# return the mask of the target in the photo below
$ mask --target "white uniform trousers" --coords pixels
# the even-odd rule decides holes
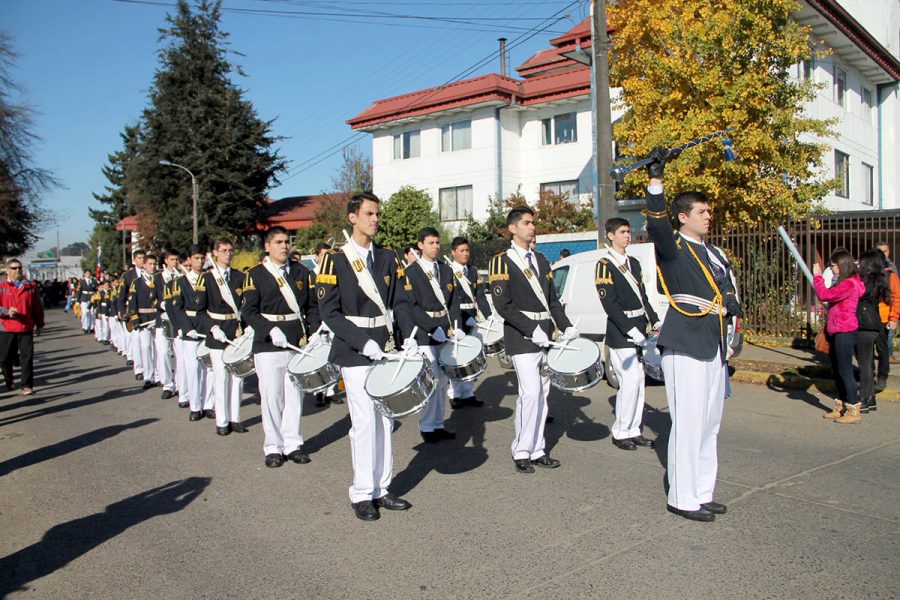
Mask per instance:
[[[155,369],[156,363],[156,356],[155,337],[153,329],[149,327],[135,329],[138,336],[138,352],[140,359],[144,381],[148,381],[153,382],[157,381]]]
[[[303,395],[293,384],[288,375],[287,366],[294,352],[285,350],[273,352],[261,352],[254,355],[254,359],[261,402],[262,423],[265,435],[264,454],[288,454],[300,448],[304,442],[301,432],[301,418]]]
[[[718,355],[710,360],[700,360],[671,349],[663,349],[662,364],[669,410],[672,420],[668,449],[668,464],[667,473],[669,485],[668,504],[681,510],[698,510],[701,504],[712,501],[717,471],[717,438],[723,411],[726,367]]]
[[[192,340],[183,340],[182,343],[185,367],[184,372],[186,388],[179,391],[181,401],[187,401],[192,412],[200,411],[204,409],[206,386],[207,367],[197,359],[197,352],[200,342]]]
[[[89,302],[80,302],[81,314],[81,325],[83,330],[87,331],[92,329],[94,324],[94,317],[89,308]]]
[[[609,348],[611,366],[619,382],[619,388],[616,395],[615,414],[615,420],[611,429],[612,437],[617,440],[632,438],[641,435],[641,426],[645,397],[645,374],[643,365],[638,359],[637,350],[634,346],[630,348]]]
[[[174,359],[173,341],[168,339],[164,335],[164,328],[159,327],[155,329],[154,339],[156,352],[156,380],[163,384],[163,389],[169,391],[175,392],[174,371]]]
[[[217,426],[225,427],[229,422],[240,422],[239,414],[243,387],[243,380],[235,376],[225,368],[224,357],[224,350],[210,349],[210,354],[212,362],[212,387]]]
[[[351,420],[351,428],[349,433],[353,471],[353,482],[349,489],[349,496],[351,503],[377,499],[387,494],[392,478],[393,459],[392,454],[392,437],[393,420],[386,417],[377,409],[375,403],[365,391],[364,384],[370,367],[366,366],[341,368]]]
[[[114,319],[112,321],[112,334],[113,343],[120,354],[124,356],[126,353],[126,347],[124,343],[124,327],[121,321]]]
[[[96,341],[101,341],[102,337],[102,324],[103,316],[99,314],[93,315],[94,327],[94,336]]]
[[[98,315],[95,327],[97,338],[97,340],[102,342],[109,341],[110,337],[110,333],[108,317],[104,315]]]
[[[515,437],[511,447],[513,459],[537,459],[545,455],[544,427],[548,411],[547,401],[550,385],[550,378],[542,375],[542,367],[546,360],[546,354],[543,352],[516,354],[511,357],[516,372],[518,384],[518,393],[515,412]]]
[[[187,355],[183,339],[177,335],[173,341],[173,347],[175,355],[175,386],[180,396],[185,396],[178,401],[187,401],[186,398],[188,388],[187,375],[188,370],[187,365]]]
[[[215,398],[213,381],[214,373],[212,367],[203,365],[205,370],[203,396],[203,410],[214,410],[215,406]]]
[[[474,396],[474,381],[465,381],[450,379],[449,382],[449,398],[464,399]]]
[[[129,333],[127,333],[128,355],[128,359],[133,361],[133,370],[135,374],[143,374],[142,361],[142,356],[140,350],[140,331],[137,327]]]
[[[419,427],[421,432],[430,432],[444,428],[444,419],[448,379],[438,361],[440,346],[429,346],[419,346],[421,352],[429,362],[436,378],[436,386],[429,400],[420,414]]]

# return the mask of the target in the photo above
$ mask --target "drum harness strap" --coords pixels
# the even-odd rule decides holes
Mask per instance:
[[[712,301],[696,298],[703,301],[709,305],[700,308],[700,312],[693,313],[685,310],[677,305],[678,297],[687,295],[677,295],[673,296],[670,292],[663,276],[661,268],[657,265],[657,271],[661,285],[671,307],[681,314],[688,317],[704,317],[714,310],[718,316],[720,328],[720,336],[725,330],[722,311],[717,308],[722,306],[722,294],[712,275],[694,251],[689,242],[687,248],[699,266],[711,288],[715,293],[714,297]],[[683,300],[686,302],[697,304],[692,300]],[[697,297],[690,296],[692,299]]]
[[[640,291],[640,284],[626,264],[628,260],[627,256],[622,264],[618,264],[617,257],[613,256],[614,252],[608,249],[606,255],[609,261],[613,263],[616,267],[623,275],[629,285],[641,304],[641,308],[633,310],[624,310],[625,317],[634,318],[641,316],[647,316],[649,322],[649,315],[644,304],[642,295]]]
[[[393,323],[392,314],[387,309],[375,282],[372,273],[366,268],[365,264],[359,256],[348,233],[344,229],[343,234],[347,243],[342,246],[342,251],[350,264],[361,290],[381,311],[384,322],[380,326],[386,327],[389,338],[385,348],[386,351],[392,351],[396,346],[394,339],[393,328],[388,325]],[[354,321],[346,317],[353,323]]]
[[[464,310],[470,310],[474,308],[476,311],[476,320],[480,322],[485,320],[484,316],[477,305],[476,296],[471,287],[470,282],[467,277],[463,266],[458,264],[449,257],[445,256],[446,261],[452,269],[456,278],[467,296],[473,301],[469,304],[463,304],[459,307]]]
[[[417,259],[417,263],[420,267],[428,280],[436,299],[442,306],[442,311],[426,311],[427,315],[433,318],[442,318],[450,314],[449,313],[439,282],[435,278],[430,269],[421,257]],[[452,322],[449,326],[453,327]],[[451,334],[448,330],[447,335]],[[440,264],[435,261],[435,264]]]
[[[519,268],[526,278],[532,290],[543,306],[550,321],[553,326],[554,331],[558,331],[557,325],[550,312],[547,300],[538,282],[538,274],[533,273],[525,264],[518,251],[514,248],[511,248],[505,252],[507,256],[514,265]],[[527,311],[521,311],[526,317],[533,318],[532,315],[538,315],[543,316],[542,313],[530,313]]]
[[[291,288],[282,276],[270,259],[261,264],[273,276],[279,288],[279,290],[289,307],[293,312],[293,314],[283,315],[269,315],[261,313],[263,317],[270,321],[278,322],[299,320],[301,326],[302,338],[298,344],[302,347],[305,343],[307,336],[306,326],[301,316],[301,311],[297,300]],[[270,317],[276,317],[274,320]]]

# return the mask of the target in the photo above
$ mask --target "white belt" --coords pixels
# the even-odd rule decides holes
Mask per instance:
[[[222,314],[210,312],[208,311],[207,313],[209,317],[215,320],[228,321],[237,319],[237,315],[232,313],[230,314]]]
[[[186,310],[185,312],[187,316],[194,317],[198,316],[197,315],[197,311],[190,310]]]
[[[138,309],[138,313],[143,314],[156,314],[159,310],[154,308],[150,308],[148,309]]]
[[[350,316],[346,316],[347,320],[359,327],[370,329],[379,328],[387,325],[387,321],[383,315],[382,316],[370,317]]]
[[[689,304],[698,308],[702,311],[710,310],[711,313],[724,315],[726,311],[724,307],[707,299],[687,294],[675,294],[671,296],[672,301],[678,303]]]
[[[434,318],[441,318],[447,315],[447,310],[443,309],[439,311],[425,311],[428,316]]]
[[[278,322],[295,321],[300,319],[299,315],[295,313],[287,314],[268,314],[262,313],[261,316],[271,322]]]
[[[547,312],[537,312],[527,311],[521,310],[520,312],[525,316],[533,320],[546,320],[550,319],[550,314]]]
[[[460,305],[460,309],[465,310],[470,310],[475,309],[475,304],[473,303],[468,303],[466,304],[462,304]]]
[[[632,310],[624,310],[624,315],[628,318],[633,318],[646,315],[645,310],[642,308]]]

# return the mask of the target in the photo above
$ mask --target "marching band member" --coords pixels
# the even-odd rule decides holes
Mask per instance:
[[[244,288],[244,306],[242,310],[244,319],[254,330],[254,362],[259,382],[263,428],[265,433],[264,451],[266,467],[275,468],[283,465],[286,456],[297,464],[310,463],[310,457],[304,452],[301,425],[303,393],[297,389],[289,378],[287,367],[293,353],[288,349],[289,345],[297,346],[320,325],[318,307],[313,292],[314,284],[309,271],[302,263],[288,263],[290,245],[288,233],[283,227],[275,226],[266,231],[265,239],[266,261],[249,270]]]
[[[181,336],[184,361],[185,389],[179,389],[180,406],[182,402],[187,401],[190,408],[189,421],[198,421],[204,417],[214,418],[212,395],[207,393],[207,367],[196,357],[199,348],[202,324],[198,315],[204,299],[204,284],[202,276],[202,267],[206,255],[199,245],[191,245],[187,252],[190,270],[173,281],[172,293],[168,303],[169,312]]]
[[[156,285],[154,280],[156,261],[156,257],[148,254],[144,259],[144,266],[139,277],[132,282],[128,297],[128,307],[133,330],[138,336],[137,352],[140,357],[140,362],[143,367],[143,390],[149,389],[156,386],[156,361],[155,334],[154,330],[156,321],[159,315],[159,310]]]
[[[451,243],[451,253],[453,258],[450,265],[462,296],[460,307],[461,319],[468,333],[475,329],[478,322],[492,317],[492,312],[482,285],[482,281],[474,267],[469,267],[470,246],[468,240],[463,237],[455,237]],[[452,408],[457,409],[467,405],[477,407],[483,406],[483,401],[477,399],[474,394],[474,381],[462,381],[450,379],[450,404]]]
[[[178,279],[191,271],[190,258],[186,253],[178,254],[177,263],[178,274],[165,286],[165,310],[176,329],[176,334],[172,342],[175,358],[175,386],[178,397],[178,408],[189,408],[188,393],[189,386],[187,381],[188,365],[188,355],[184,340],[178,332],[178,323],[173,315],[172,300],[176,294],[180,294]]]
[[[455,438],[456,434],[444,427],[445,401],[449,379],[438,362],[440,345],[452,337],[459,339],[464,335],[461,325],[459,307],[461,300],[452,270],[448,265],[437,262],[440,251],[440,239],[438,231],[428,226],[418,233],[417,242],[422,257],[405,269],[405,289],[417,329],[416,341],[423,354],[428,358],[437,381],[437,385],[430,400],[420,414],[419,429],[425,443],[436,443],[442,440]]]
[[[329,402],[336,404],[344,403],[342,399],[336,396],[336,384],[323,391],[316,394],[315,406],[320,407],[324,407]],[[321,268],[322,262],[325,256],[332,247],[329,243],[321,242],[315,248],[315,254],[314,258],[315,266],[313,270],[314,278],[317,278]]]
[[[200,303],[203,307],[198,314],[202,324],[212,363],[212,383],[215,407],[216,433],[222,437],[232,432],[243,433],[247,430],[240,423],[240,407],[243,390],[243,379],[235,376],[225,368],[224,353],[229,341],[233,341],[241,335],[241,317],[240,313],[245,275],[241,272],[231,268],[233,245],[228,239],[216,239],[213,245],[213,268],[203,274],[204,300]]]
[[[128,318],[126,314],[128,305],[127,298],[132,284],[141,274],[144,264],[145,251],[137,250],[132,253],[133,266],[123,274],[123,283],[119,298],[119,306],[120,310],[119,317],[124,326]],[[139,344],[138,339],[139,333],[133,330],[129,333],[126,328],[125,335],[127,364],[132,365],[136,380],[143,380],[143,369],[140,360]]]
[[[319,305],[324,323],[333,333],[333,343],[329,360],[341,367],[351,420],[350,439],[353,470],[353,482],[349,489],[349,497],[356,516],[363,520],[379,519],[378,507],[390,510],[405,510],[411,507],[410,503],[389,493],[393,464],[391,440],[393,421],[381,413],[365,389],[365,381],[373,362],[382,358],[392,337],[393,325],[389,320],[392,313],[405,337],[411,333],[414,325],[404,292],[401,288],[404,272],[393,252],[376,246],[372,241],[378,229],[380,200],[372,194],[364,193],[352,197],[347,206],[348,217],[352,225],[351,239],[342,251],[330,252],[323,259],[316,282]],[[403,349],[414,354],[419,349],[414,339],[407,339]]]
[[[98,286],[97,297],[97,321],[94,328],[98,330],[97,338],[100,343],[106,345],[110,343],[111,336],[110,313],[111,298],[110,297],[109,283],[106,281],[101,281]]]
[[[83,333],[86,334],[94,330],[93,315],[90,310],[90,305],[92,297],[96,290],[96,282],[93,278],[90,271],[85,270],[83,274],[83,278],[79,280],[77,289],[78,299],[81,310],[81,320]]]
[[[562,340],[575,339],[579,332],[572,327],[558,298],[553,284],[549,261],[543,255],[530,249],[535,237],[534,212],[528,206],[513,208],[507,215],[507,225],[513,239],[509,249],[494,256],[491,262],[489,279],[495,309],[504,320],[504,340],[507,353],[513,362],[518,381],[518,394],[515,416],[515,437],[512,444],[512,457],[518,473],[534,473],[534,465],[546,468],[560,467],[560,462],[546,454],[544,435],[550,379],[543,371],[547,358],[543,349],[549,346],[555,328],[563,330]]]
[[[655,246],[661,286],[669,301],[670,307],[658,339],[658,347],[662,349],[662,366],[672,423],[668,449],[668,511],[688,519],[707,522],[726,512],[726,506],[713,500],[717,469],[717,437],[722,417],[726,379],[726,314],[743,316],[728,271],[727,262],[715,249],[701,240],[708,233],[711,217],[709,202],[701,192],[682,192],[673,199],[672,208],[678,223],[678,232],[673,232],[663,192],[663,175],[667,151],[657,147],[649,156],[655,160],[647,167],[650,177],[646,207],[649,235]]]
[[[626,248],[631,242],[631,230],[627,220],[620,218],[610,218],[605,225],[606,236],[610,247],[609,252],[596,264],[595,283],[601,303],[607,316],[605,343],[610,352],[610,362],[619,382],[619,387],[616,394],[615,421],[611,429],[612,444],[623,450],[636,450],[637,446],[654,447],[654,442],[643,437],[641,427],[645,396],[645,373],[639,350],[646,342],[647,326],[659,327],[658,318],[647,297],[643,282],[640,264],[637,258],[626,256]]]
[[[163,388],[161,399],[165,400],[174,397],[176,391],[174,371],[175,367],[175,357],[173,340],[167,338],[165,326],[170,320],[166,306],[166,299],[170,284],[178,275],[177,267],[178,253],[170,250],[165,252],[162,267],[154,278],[157,304],[160,308],[160,326],[155,329],[156,369],[156,375]]]

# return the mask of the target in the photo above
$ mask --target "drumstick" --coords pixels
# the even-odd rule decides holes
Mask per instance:
[[[454,323],[453,351],[452,354],[453,358],[456,359],[458,352],[458,340],[455,332],[458,330],[458,319]]]
[[[395,381],[406,361],[406,355],[405,351],[401,357],[400,357],[398,366],[393,375],[391,382],[392,383]],[[408,339],[413,339],[417,332],[419,326],[414,326],[414,327]]]
[[[567,348],[571,340],[565,339],[563,343],[559,348],[558,352],[555,359],[558,359]],[[577,326],[580,321],[580,317],[577,317],[575,322],[572,327],[577,329]]]

